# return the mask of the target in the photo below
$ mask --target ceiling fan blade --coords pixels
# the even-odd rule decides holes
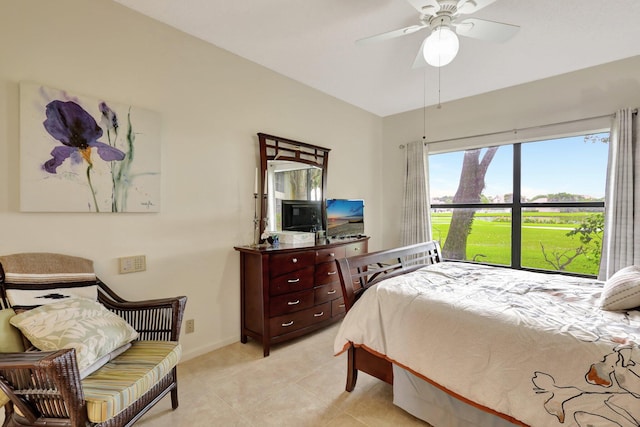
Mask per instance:
[[[400,29],[395,30],[379,34],[356,40],[356,44],[366,44],[390,39],[414,33],[428,27],[426,24],[424,25],[414,25]]]
[[[476,12],[481,9],[495,2],[497,0],[460,0],[457,5],[457,10],[459,14],[470,14]]]
[[[434,16],[440,8],[440,6],[437,0],[407,0],[419,13],[429,16]]]
[[[513,37],[518,31],[520,27],[516,25],[502,23],[474,18],[468,18],[454,24],[456,31],[458,35],[486,41],[497,42],[503,42]]]

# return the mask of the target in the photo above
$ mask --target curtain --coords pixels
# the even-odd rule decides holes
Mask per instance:
[[[635,264],[640,266],[640,171],[640,150],[638,146],[638,122],[635,111],[627,108],[616,112],[611,130],[605,199],[605,221],[599,279],[606,280],[623,267]]]
[[[427,155],[428,151],[423,141],[406,144],[405,149],[405,177],[403,189],[402,222],[402,230],[401,241],[402,245],[407,245],[424,242],[431,240],[431,227],[430,208],[427,167],[428,161]]]

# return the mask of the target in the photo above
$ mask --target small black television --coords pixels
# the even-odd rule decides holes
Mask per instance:
[[[326,206],[327,227],[326,231],[327,237],[349,237],[364,235],[364,200],[360,199],[326,199]]]
[[[282,200],[282,231],[289,231],[314,232],[323,228],[322,211],[322,201],[292,200]]]

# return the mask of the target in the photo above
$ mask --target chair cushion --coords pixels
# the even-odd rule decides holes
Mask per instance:
[[[4,282],[8,284],[18,284],[22,283],[33,284],[51,284],[96,281],[96,277],[93,268],[93,261],[84,258],[54,253],[22,253],[0,256],[0,262],[3,272]]]
[[[23,352],[24,348],[23,341],[19,330],[10,324],[10,319],[16,315],[13,309],[9,308],[9,309],[0,310],[0,353]]]
[[[14,309],[6,309],[0,310],[0,353],[23,352],[24,348],[22,338],[18,329],[11,325],[9,321],[15,314]],[[0,407],[4,406],[9,400],[9,399],[4,392],[0,391]]]
[[[93,267],[93,261],[80,257],[51,253],[20,253],[0,256],[0,282],[4,283],[7,298],[12,307],[31,307],[54,302],[73,296],[79,296],[96,300],[97,296],[96,276]]]
[[[75,348],[78,367],[81,372],[99,359],[136,338],[138,334],[124,319],[107,309],[100,303],[84,298],[70,298],[56,303],[47,304],[31,310],[25,311],[11,318],[10,323],[19,328],[34,346],[43,351],[51,351],[66,348]]]
[[[127,350],[131,347],[131,342],[124,345],[101,357],[80,372],[80,379],[83,379],[103,366],[103,365],[112,360]]]
[[[97,301],[98,287],[96,284],[90,285],[82,284],[82,285],[70,287],[59,287],[48,289],[6,289],[7,298],[12,307],[25,308],[31,308],[46,304],[54,303],[68,298],[79,297]]]
[[[117,415],[138,399],[176,366],[182,354],[181,346],[177,342],[159,341],[134,341],[131,348],[113,360],[107,363],[94,373],[82,380],[83,389],[87,406],[89,421],[96,423],[103,422]]]

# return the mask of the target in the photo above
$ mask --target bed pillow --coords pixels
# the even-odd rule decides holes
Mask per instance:
[[[79,371],[83,371],[103,356],[137,338],[138,334],[124,319],[108,310],[98,302],[83,298],[70,298],[59,302],[44,305],[37,308],[20,313],[13,317],[10,322],[22,331],[35,347],[42,351],[51,351],[66,348],[75,348]]]
[[[24,348],[22,338],[19,330],[10,324],[10,319],[16,315],[12,308],[0,310],[0,353],[23,352]]]
[[[626,310],[640,307],[640,266],[629,266],[620,270],[610,277],[605,283],[602,295],[600,301],[600,307],[605,310]]]

